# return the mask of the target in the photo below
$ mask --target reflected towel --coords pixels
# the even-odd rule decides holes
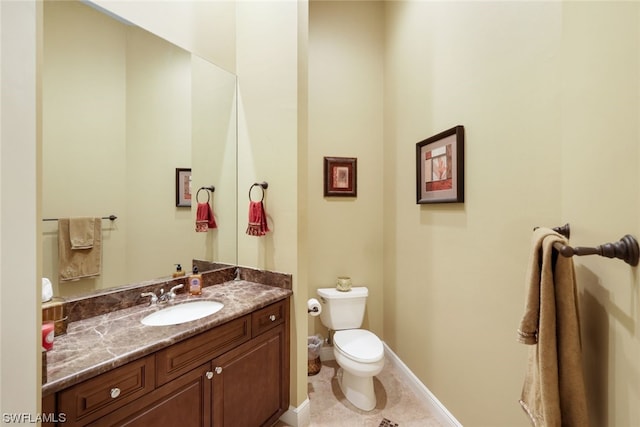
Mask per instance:
[[[71,247],[73,250],[93,248],[94,243],[94,231],[96,218],[86,217],[81,217],[77,218],[69,218],[69,238],[71,243]]]
[[[94,219],[93,239],[93,244],[91,248],[83,249],[73,249],[70,238],[70,218],[61,218],[58,222],[59,231],[58,236],[59,262],[59,277],[60,281],[68,281],[97,276],[101,274],[102,243],[101,228],[101,221],[98,217]]]
[[[268,227],[266,214],[263,203],[260,201],[257,202],[251,201],[249,207],[249,221],[247,229],[245,234],[256,236],[262,236],[270,231]]]
[[[578,302],[573,259],[558,255],[553,246],[554,242],[569,243],[563,236],[547,228],[538,228],[533,235],[527,275],[525,311],[518,330],[518,341],[529,346],[528,363],[520,403],[534,426],[555,427],[565,426],[585,427],[589,425],[582,365]]]
[[[196,232],[206,232],[210,229],[218,228],[213,213],[211,206],[207,203],[198,203],[197,207],[196,218]]]

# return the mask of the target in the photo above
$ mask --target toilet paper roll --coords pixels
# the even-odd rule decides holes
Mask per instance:
[[[312,298],[307,301],[308,311],[309,314],[314,317],[320,315],[322,308],[320,303],[317,299],[313,298]]]

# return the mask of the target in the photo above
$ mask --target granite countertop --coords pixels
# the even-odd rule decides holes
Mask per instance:
[[[200,296],[190,296],[180,292],[172,303],[162,303],[151,306],[144,304],[73,322],[68,325],[66,334],[55,337],[53,349],[47,353],[47,381],[42,387],[42,396],[48,395],[132,361],[222,324],[292,295],[292,291],[288,289],[240,280],[204,287]],[[224,308],[218,312],[205,318],[176,325],[166,326],[147,326],[142,324],[140,320],[151,312],[176,304],[194,300],[215,300],[224,304]]]

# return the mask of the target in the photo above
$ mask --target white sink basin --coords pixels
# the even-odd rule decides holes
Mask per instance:
[[[163,326],[174,325],[200,319],[213,314],[224,308],[224,304],[216,301],[192,301],[176,305],[171,306],[155,312],[148,315],[141,320],[142,324],[150,326]]]

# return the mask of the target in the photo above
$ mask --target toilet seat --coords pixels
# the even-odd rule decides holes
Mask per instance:
[[[333,338],[335,347],[347,357],[355,361],[363,363],[372,363],[380,361],[384,356],[384,350],[381,340],[373,333],[367,330],[361,329],[351,329],[347,330],[336,331]]]

